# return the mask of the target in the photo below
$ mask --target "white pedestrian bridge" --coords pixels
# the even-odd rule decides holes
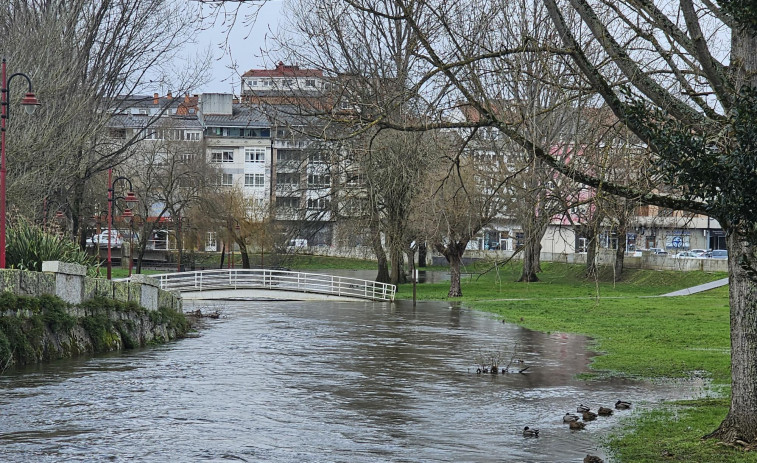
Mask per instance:
[[[223,299],[227,300],[240,299],[337,300],[354,300],[393,301],[396,290],[395,285],[348,277],[274,269],[219,269],[150,275],[159,281],[161,289],[180,292],[182,299]]]

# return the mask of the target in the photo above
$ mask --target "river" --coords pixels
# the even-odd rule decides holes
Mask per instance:
[[[0,462],[114,461],[119,462],[185,462],[206,461],[301,462],[580,462],[587,453],[607,457],[599,444],[600,438],[643,405],[694,394],[691,385],[658,385],[630,382],[576,380],[575,375],[586,370],[591,357],[584,337],[560,333],[546,334],[530,331],[462,307],[438,302],[400,303],[275,302],[205,302],[203,310],[222,310],[222,318],[207,321],[199,336],[160,346],[59,362],[5,372],[0,378]],[[584,431],[570,431],[561,419],[581,402],[592,407],[611,406],[619,398],[635,402],[634,409],[588,423]],[[491,355],[524,360],[517,367],[529,367],[523,374],[476,374],[478,358]],[[522,437],[524,425],[541,429],[539,439]]]

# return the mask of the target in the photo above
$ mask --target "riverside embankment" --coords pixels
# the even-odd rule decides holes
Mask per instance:
[[[16,270],[3,270],[0,276],[0,371],[14,365],[24,365],[70,357],[86,353],[106,352],[164,342],[184,336],[189,329],[189,324],[181,310],[181,299],[175,294],[160,290],[150,278],[138,276],[127,283],[87,277],[85,267],[57,262],[45,262],[42,273]]]

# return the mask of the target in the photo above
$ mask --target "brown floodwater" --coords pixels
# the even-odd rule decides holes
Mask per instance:
[[[611,460],[600,445],[602,437],[641,407],[651,407],[665,399],[697,396],[702,385],[687,383],[657,385],[627,381],[580,381],[574,375],[585,371],[592,356],[584,337],[559,333],[547,334],[526,330],[464,307],[436,302],[409,303],[251,302],[208,302],[195,304],[206,310],[222,309],[222,318],[208,321],[199,336],[156,347],[53,363],[37,367],[6,371],[0,378],[0,462],[142,461],[353,462],[580,462],[588,452]],[[588,423],[585,431],[570,431],[561,418],[581,402],[591,407],[610,406],[620,398],[634,402],[634,409]],[[524,374],[476,374],[478,359],[491,356],[524,360],[517,367],[529,366]],[[522,437],[524,425],[541,429],[539,439]]]

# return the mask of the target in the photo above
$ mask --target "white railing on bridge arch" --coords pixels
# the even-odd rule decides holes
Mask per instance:
[[[159,280],[161,289],[194,292],[239,289],[253,289],[321,294],[379,301],[393,301],[396,290],[395,285],[348,277],[272,269],[219,269],[154,275],[150,276]]]

